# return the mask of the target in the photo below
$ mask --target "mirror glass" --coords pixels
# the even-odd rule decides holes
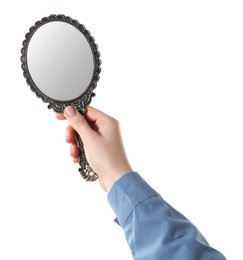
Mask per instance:
[[[82,94],[86,90],[90,83],[94,72],[94,63],[92,51],[88,42],[82,33],[76,28],[70,24],[57,21],[48,23],[38,29],[34,34],[29,42],[27,56],[27,62],[30,74],[33,80],[39,89],[43,93],[51,98],[63,101],[71,100],[76,98]]]

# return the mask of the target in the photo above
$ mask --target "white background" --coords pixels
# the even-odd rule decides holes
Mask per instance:
[[[243,124],[242,120],[243,104],[243,47],[243,9],[240,1],[209,0],[201,1],[127,1],[81,1],[31,1],[2,1],[0,19],[1,39],[0,86],[1,90],[0,167],[0,259],[6,260],[25,259],[132,259],[131,255],[121,228],[113,222],[115,216],[106,199],[106,193],[100,189],[98,183],[87,183],[81,179],[77,171],[78,166],[72,163],[65,137],[66,122],[57,121],[53,112],[31,92],[22,75],[20,64],[20,51],[25,34],[36,21],[53,13],[62,13],[78,20],[87,27],[95,38],[101,52],[102,68],[101,76],[92,105],[117,118],[120,122],[127,153],[134,170],[138,171],[168,202],[185,215],[200,229],[211,245],[224,253],[228,259],[242,259],[242,243],[243,223],[242,204],[243,188],[241,176],[243,172]]]

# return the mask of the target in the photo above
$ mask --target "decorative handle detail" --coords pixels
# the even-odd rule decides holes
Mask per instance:
[[[83,145],[83,143],[78,133],[75,131],[77,143],[79,150],[79,162],[80,168],[78,169],[82,178],[88,181],[92,182],[98,179],[98,175],[93,171],[89,164],[88,164]]]

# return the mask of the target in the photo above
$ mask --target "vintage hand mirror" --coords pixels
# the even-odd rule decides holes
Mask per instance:
[[[21,51],[21,58],[23,73],[27,83],[40,99],[48,103],[48,107],[58,113],[62,113],[66,106],[74,106],[80,113],[84,114],[86,106],[90,103],[93,96],[95,95],[93,91],[95,88],[99,79],[101,61],[99,51],[94,39],[86,28],[76,20],[64,15],[51,15],[36,22],[29,30],[25,37]],[[96,173],[90,167],[85,156],[83,144],[78,134],[76,133],[78,148],[79,146],[79,171],[82,177],[88,181],[95,181],[98,177]]]

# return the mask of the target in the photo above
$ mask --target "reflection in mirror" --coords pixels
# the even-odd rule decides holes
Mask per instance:
[[[100,54],[94,39],[86,28],[76,20],[64,15],[51,15],[36,22],[29,30],[25,37],[21,51],[21,58],[23,73],[27,83],[31,88],[43,101],[48,103],[48,108],[52,108],[55,112],[62,113],[65,107],[70,105],[73,106],[83,114],[86,107],[91,101],[94,95],[93,91],[96,87],[99,77],[100,71]],[[79,148],[80,160],[80,174],[86,180],[93,181],[99,177],[92,170],[88,164],[84,153],[83,144],[79,136],[77,134],[77,140]]]

